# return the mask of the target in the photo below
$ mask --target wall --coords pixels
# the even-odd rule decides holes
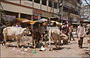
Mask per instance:
[[[33,10],[31,9],[26,8],[22,7],[9,4],[3,3],[2,2],[3,9],[8,11],[15,12],[20,12],[25,14],[29,14],[32,15],[33,14]]]

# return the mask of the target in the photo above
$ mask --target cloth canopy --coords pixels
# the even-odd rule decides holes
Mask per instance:
[[[34,24],[39,21],[34,21],[24,18],[17,18],[15,19],[22,23]]]
[[[63,24],[56,21],[51,21],[53,24],[54,22],[58,25],[62,25]]]

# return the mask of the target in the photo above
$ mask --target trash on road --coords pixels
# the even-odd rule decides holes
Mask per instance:
[[[45,51],[46,49],[46,47],[45,49],[42,45],[40,51]]]
[[[24,49],[24,51],[28,51],[28,49]]]
[[[36,51],[32,51],[33,55],[34,54],[38,53]]]

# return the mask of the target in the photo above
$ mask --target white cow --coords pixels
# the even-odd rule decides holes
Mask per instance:
[[[17,45],[18,43],[17,47],[19,47],[20,43],[20,39],[24,36],[24,32],[26,29],[27,28],[17,27],[7,27],[3,29],[4,40],[5,42],[5,48],[6,46],[6,40],[11,38],[15,38],[17,41]]]
[[[49,38],[49,44],[50,50],[52,50],[51,47],[51,43],[52,41],[55,42],[55,45],[57,49],[57,45],[59,42],[59,46],[61,44],[61,40],[68,40],[68,37],[64,34],[58,29],[54,28],[50,28],[52,29],[49,29],[49,34],[48,32]],[[59,47],[60,49],[60,46]]]

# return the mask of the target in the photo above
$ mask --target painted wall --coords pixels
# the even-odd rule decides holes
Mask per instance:
[[[8,11],[15,12],[20,12],[25,14],[29,14],[32,15],[33,14],[33,10],[31,9],[22,7],[9,4],[3,3],[2,2],[3,9]]]

